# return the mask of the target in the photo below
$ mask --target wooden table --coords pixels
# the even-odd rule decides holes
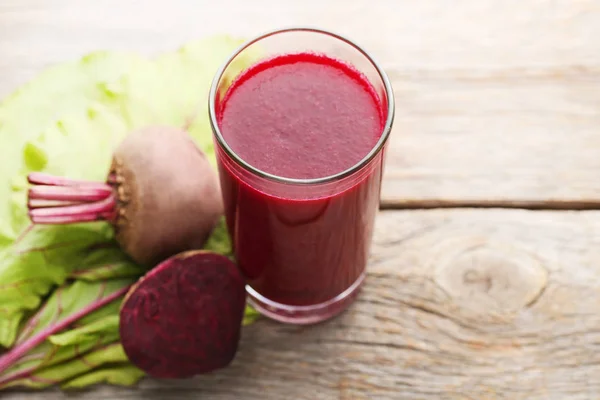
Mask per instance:
[[[47,66],[100,48],[133,49],[148,53],[174,49],[185,41],[220,30],[249,36],[271,28],[295,24],[319,25],[350,36],[371,51],[389,73],[396,91],[397,109],[368,279],[359,301],[340,317],[315,327],[294,327],[263,320],[245,329],[240,353],[231,367],[213,375],[180,382],[163,382],[146,379],[136,390],[99,387],[81,396],[86,399],[274,399],[428,399],[587,400],[600,398],[600,211],[600,147],[600,0],[466,0],[462,1],[340,0],[83,1],[3,0],[0,4],[0,97],[5,95]],[[3,394],[2,399],[63,399],[60,391]]]

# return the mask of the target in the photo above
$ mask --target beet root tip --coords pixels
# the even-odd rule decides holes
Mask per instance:
[[[158,378],[186,378],[226,367],[232,362],[237,352],[241,334],[241,328],[246,302],[245,282],[236,265],[227,257],[207,251],[188,251],[169,258],[148,273],[131,289],[123,302],[120,313],[120,334],[123,347],[130,361],[149,375]]]

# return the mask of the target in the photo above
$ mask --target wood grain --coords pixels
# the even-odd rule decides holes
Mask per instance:
[[[317,25],[349,35],[369,50],[380,61],[392,79],[397,99],[397,115],[384,183],[382,204],[387,207],[418,207],[493,206],[544,208],[600,208],[600,0],[461,0],[452,2],[428,1],[366,0],[329,1],[317,0],[203,0],[140,1],[122,0],[81,1],[77,0],[5,0],[0,3],[0,96],[5,95],[48,65],[79,56],[95,49],[128,49],[150,54],[175,48],[185,41],[219,31],[248,36],[277,27],[302,24]]]
[[[213,375],[179,382],[144,381],[138,389],[118,389],[103,387],[68,398],[131,400],[241,399],[306,400],[330,399],[493,400],[588,400],[600,398],[600,212],[543,212],[519,210],[466,210],[385,211],[379,216],[367,283],[357,302],[343,315],[327,323],[310,327],[294,327],[263,320],[245,329],[240,353],[231,367]],[[52,400],[66,398],[59,391],[27,394],[29,400]],[[21,392],[2,396],[7,400],[25,399]]]

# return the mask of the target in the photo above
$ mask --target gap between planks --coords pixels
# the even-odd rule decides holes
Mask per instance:
[[[552,200],[517,200],[513,201],[509,200],[447,200],[443,199],[427,200],[397,200],[381,199],[380,206],[380,210],[400,210],[423,209],[449,209],[453,208],[500,209],[514,209],[560,211],[573,211],[600,210],[600,201]]]

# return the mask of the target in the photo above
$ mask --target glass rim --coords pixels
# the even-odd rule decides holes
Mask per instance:
[[[251,39],[239,46],[217,71],[211,85],[209,93],[209,118],[212,131],[219,145],[233,161],[247,171],[255,175],[268,180],[280,183],[299,185],[311,185],[335,182],[352,175],[369,164],[383,148],[390,135],[395,113],[395,99],[390,81],[386,73],[370,54],[355,42],[344,36],[327,30],[311,27],[287,27],[266,32]],[[225,71],[236,58],[245,50],[252,45],[262,40],[280,33],[295,32],[293,31],[318,33],[330,36],[346,43],[362,54],[376,70],[383,83],[387,102],[387,117],[380,138],[370,151],[360,160],[350,167],[338,173],[322,177],[306,179],[298,178],[289,178],[266,172],[253,166],[244,160],[229,146],[224,138],[218,125],[215,107],[218,87]]]

